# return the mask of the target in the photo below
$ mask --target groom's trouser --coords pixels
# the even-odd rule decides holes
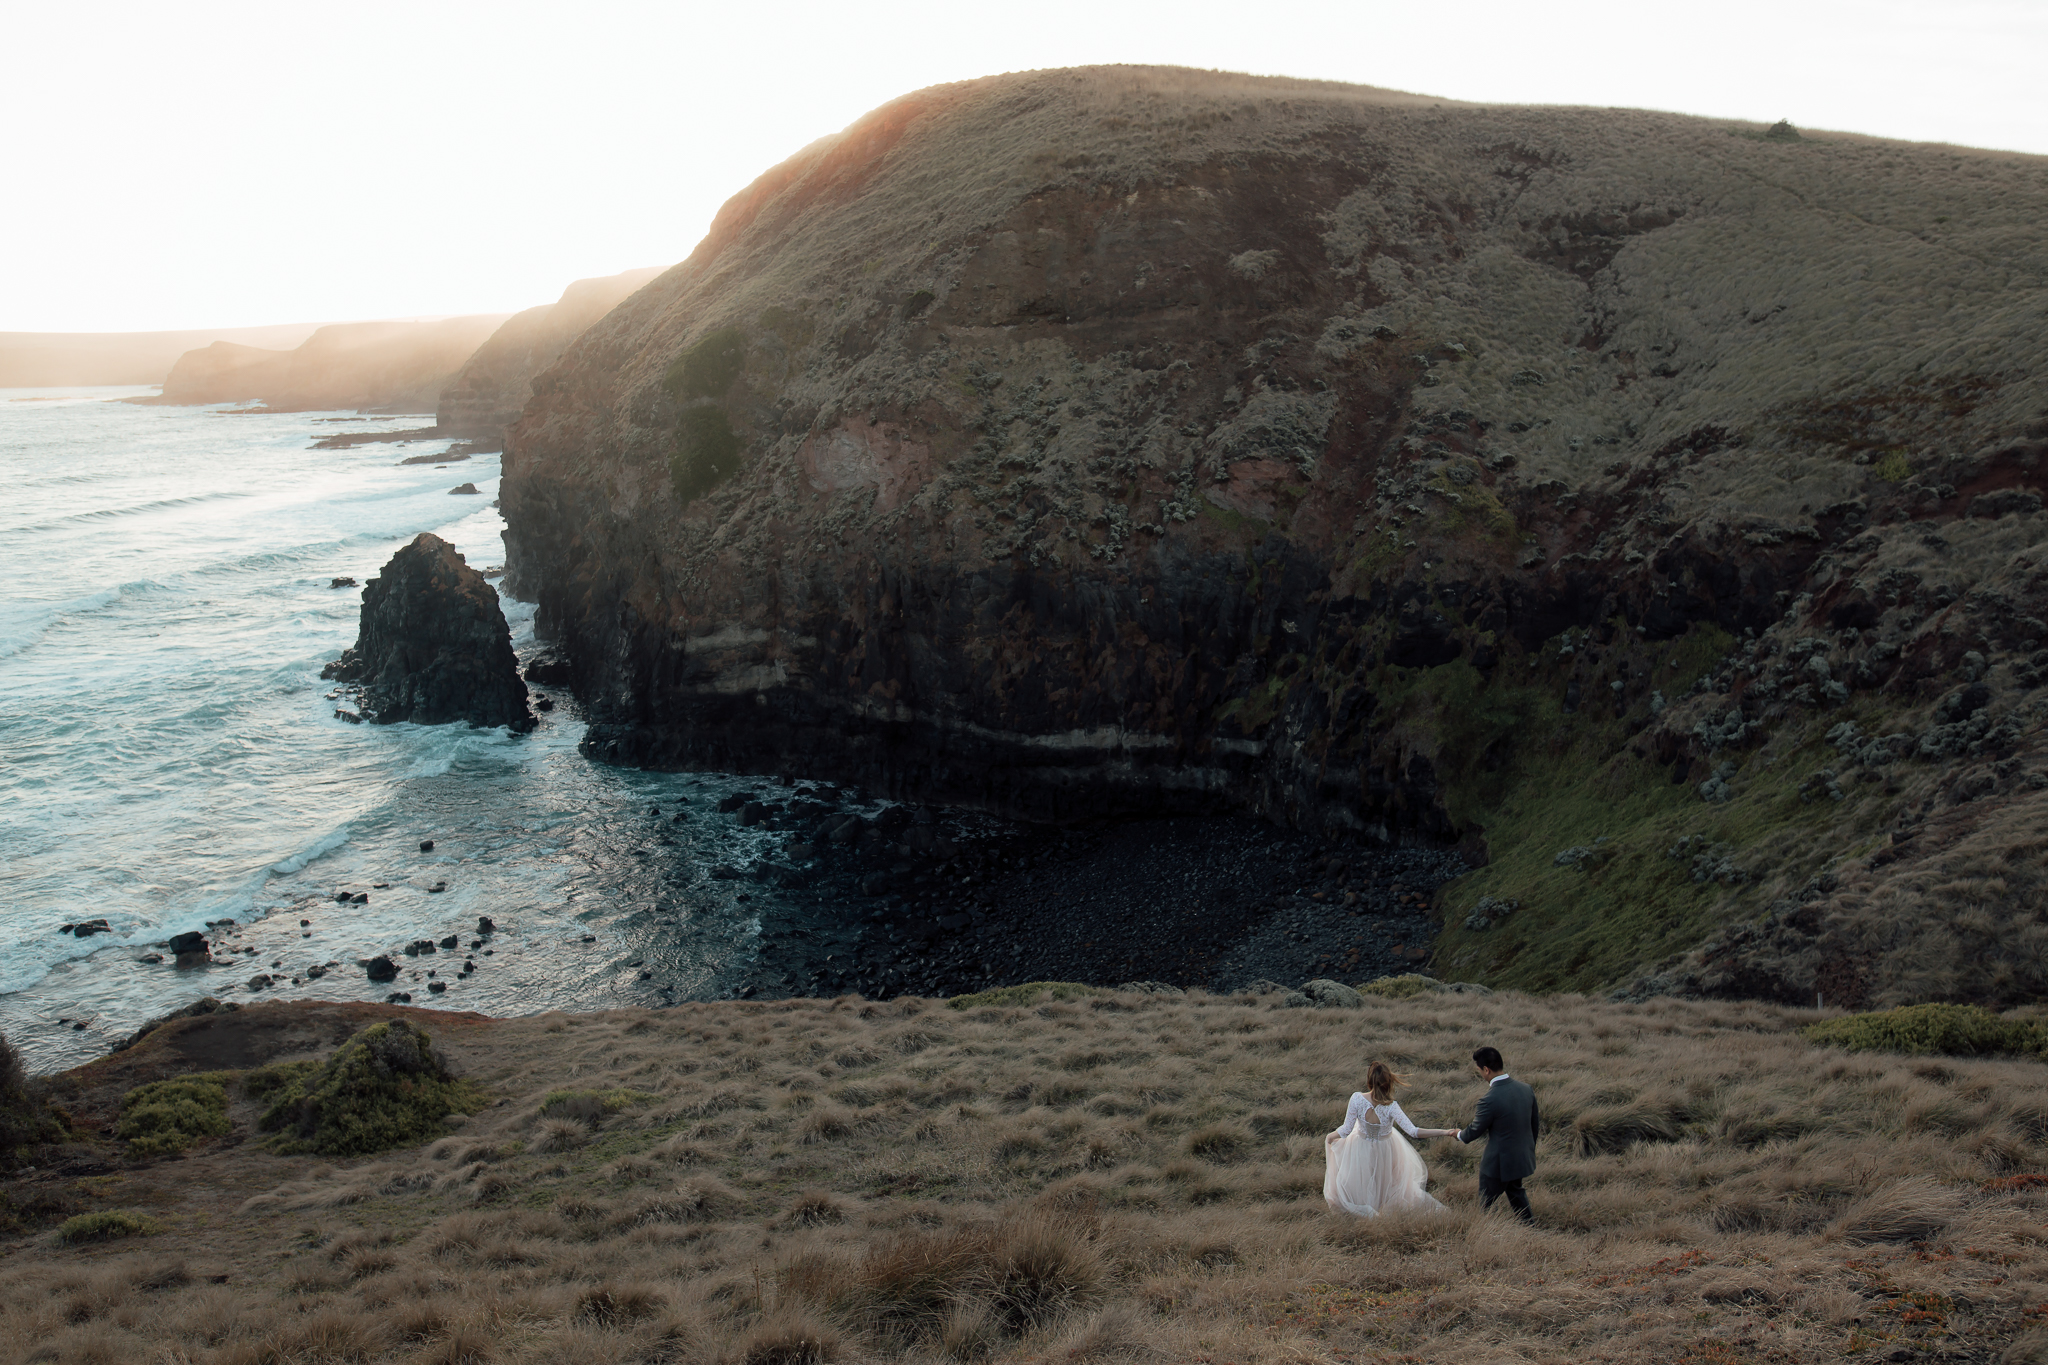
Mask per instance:
[[[1480,1191],[1482,1199],[1482,1209],[1489,1208],[1495,1200],[1504,1194],[1516,1215],[1525,1222],[1534,1222],[1529,1202],[1521,1179],[1504,1182],[1496,1178],[1480,1175]]]

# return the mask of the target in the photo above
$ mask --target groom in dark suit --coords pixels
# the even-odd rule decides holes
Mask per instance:
[[[1472,1054],[1477,1073],[1488,1083],[1488,1092],[1478,1103],[1472,1124],[1455,1135],[1455,1140],[1466,1144],[1485,1136],[1488,1142],[1480,1163],[1480,1190],[1484,1209],[1504,1193],[1517,1216],[1525,1222],[1534,1222],[1522,1181],[1533,1173],[1539,1109],[1531,1087],[1508,1076],[1501,1053],[1491,1046],[1483,1046]]]

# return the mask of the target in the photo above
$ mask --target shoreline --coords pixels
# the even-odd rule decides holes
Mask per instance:
[[[1061,828],[998,820],[971,810],[871,802],[855,787],[702,774],[732,788],[714,802],[673,794],[631,817],[643,833],[615,858],[661,857],[658,897],[640,906],[619,898],[548,925],[499,910],[485,933],[467,897],[430,893],[423,904],[470,916],[463,925],[419,918],[375,951],[318,946],[350,892],[389,896],[383,881],[336,883],[337,892],[276,905],[249,919],[207,926],[211,962],[178,968],[165,947],[121,943],[67,963],[15,996],[15,1039],[39,1074],[90,1064],[148,1024],[209,997],[238,1007],[288,1001],[420,1007],[514,1019],[561,1008],[572,993],[588,1008],[660,1008],[731,999],[951,997],[1039,980],[1211,990],[1293,988],[1318,977],[1354,983],[1423,966],[1439,927],[1430,908],[1437,887],[1468,868],[1452,849],[1339,849],[1245,816],[1184,816],[1088,821]],[[103,973],[110,952],[137,977],[134,1015],[60,1013],[72,972]],[[678,825],[709,827],[713,848],[733,849],[733,833],[750,832],[753,856],[708,862],[706,846],[673,838]],[[430,886],[458,870],[422,856],[422,867],[387,874]],[[747,928],[714,945],[706,925],[739,916]],[[366,968],[380,954],[398,969],[394,978],[376,982]]]

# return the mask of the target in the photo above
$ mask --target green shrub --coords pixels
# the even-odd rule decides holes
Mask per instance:
[[[58,1235],[60,1241],[69,1244],[97,1241],[108,1241],[120,1238],[149,1235],[162,1231],[162,1226],[157,1220],[130,1210],[105,1210],[72,1217],[59,1226]]]
[[[1435,989],[1439,983],[1428,977],[1413,972],[1399,975],[1383,977],[1357,985],[1355,989],[1363,995],[1392,999],[1407,999]]]
[[[711,332],[693,344],[670,366],[663,380],[663,390],[671,396],[683,400],[721,397],[743,369],[745,353],[743,333],[734,326]]]
[[[1072,982],[1036,981],[951,998],[946,1002],[949,1008],[965,1010],[984,1006],[1021,1007],[1036,1003],[1042,999],[1065,1001],[1102,993],[1100,988]]]
[[[432,1047],[428,1034],[402,1020],[390,1020],[367,1027],[343,1044],[326,1062],[278,1085],[258,1127],[280,1135],[270,1143],[277,1152],[349,1156],[373,1153],[440,1135],[450,1114],[474,1112],[484,1101],[480,1089],[454,1077]]]
[[[669,468],[677,498],[686,503],[709,491],[740,468],[742,444],[723,409],[713,406],[701,406],[686,409],[678,426]]]
[[[65,1126],[51,1111],[22,1066],[18,1054],[4,1035],[0,1033],[0,1170],[15,1164],[23,1151],[40,1144],[61,1141],[67,1136]]]
[[[207,1073],[156,1082],[138,1087],[126,1094],[115,1133],[138,1155],[163,1155],[181,1152],[205,1138],[225,1135],[230,1129],[223,1073]]]
[[[1929,1003],[1847,1016],[1807,1026],[1801,1034],[1811,1042],[1859,1051],[1976,1056],[2005,1053],[2048,1055],[2048,1027],[2036,1020],[2007,1018],[1977,1006]]]
[[[305,1078],[320,1067],[320,1061],[304,1060],[275,1064],[245,1073],[241,1078],[240,1084],[244,1094],[252,1100],[265,1100],[292,1086],[302,1086]]]
[[[1879,479],[1892,483],[1903,482],[1911,473],[1910,465],[1903,451],[1893,450],[1883,455],[1876,464],[1873,471]]]

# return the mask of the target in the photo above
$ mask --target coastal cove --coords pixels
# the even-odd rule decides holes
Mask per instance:
[[[320,670],[355,639],[362,584],[419,531],[441,535],[486,573],[503,562],[495,455],[436,465],[450,441],[371,441],[332,449],[335,433],[419,427],[419,418],[257,413],[113,403],[133,390],[47,390],[0,394],[0,448],[19,491],[0,530],[0,572],[11,586],[0,612],[1,922],[15,948],[0,965],[0,1028],[39,1073],[100,1057],[146,1021],[198,999],[385,1001],[516,1016],[554,1008],[646,1007],[742,995],[955,993],[1040,978],[1228,986],[1337,973],[1349,981],[1413,966],[1434,933],[1429,893],[1464,864],[1452,853],[1354,853],[1339,866],[1316,844],[1242,816],[1050,828],[882,801],[820,781],[614,768],[579,754],[585,722],[566,690],[531,684],[554,703],[531,736],[456,726],[351,725]],[[178,969],[162,945],[186,930],[208,935],[214,963]],[[533,658],[532,607],[505,599],[516,650]],[[401,965],[399,980],[374,984],[360,964],[383,953]],[[108,929],[82,940],[59,929],[99,919]],[[808,842],[854,816],[845,839]]]

